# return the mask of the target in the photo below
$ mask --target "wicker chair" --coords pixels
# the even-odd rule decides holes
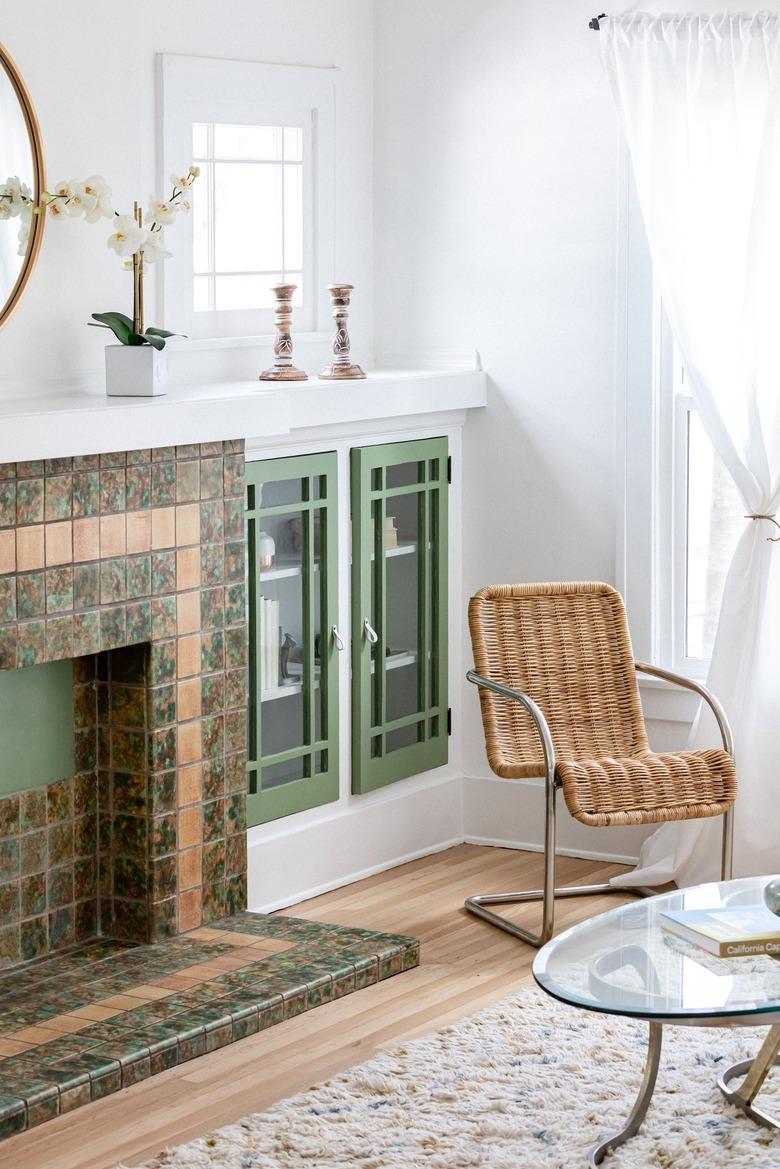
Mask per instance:
[[[608,884],[555,888],[556,791],[561,788],[569,812],[582,823],[595,826],[647,824],[724,815],[721,879],[730,879],[732,864],[732,810],[736,796],[732,738],[726,715],[716,698],[697,682],[633,660],[624,607],[619,592],[599,582],[492,586],[481,589],[469,602],[469,621],[475,666],[466,678],[478,686],[489,766],[502,779],[546,777],[544,889],[469,897],[467,910],[535,946],[542,946],[553,934],[555,898],[621,891]],[[723,741],[723,749],[657,754],[650,751],[637,686],[636,671],[669,680],[697,693],[713,710]],[[539,936],[522,928],[485,906],[543,900],[542,927]],[[633,891],[643,895],[656,891],[635,887]]]

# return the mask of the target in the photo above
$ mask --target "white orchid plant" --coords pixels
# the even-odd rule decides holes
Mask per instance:
[[[44,192],[40,207],[31,207],[30,214],[45,211],[53,218],[82,217],[89,223],[111,218],[113,229],[107,240],[107,246],[123,259],[125,268],[133,273],[133,318],[119,312],[93,313],[91,324],[110,329],[122,345],[150,345],[159,350],[163,349],[167,338],[176,335],[169,331],[144,325],[143,296],[143,282],[146,264],[165,259],[172,254],[163,248],[163,229],[173,223],[178,215],[191,209],[190,187],[201,172],[198,167],[191,165],[185,175],[171,175],[172,190],[169,199],[151,196],[144,216],[136,203],[132,215],[114,211],[111,190],[105,179],[96,175],[83,180],[58,183],[53,190]],[[0,206],[4,189],[0,187]]]

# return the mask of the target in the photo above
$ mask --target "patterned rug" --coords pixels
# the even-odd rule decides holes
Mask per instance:
[[[646,1027],[631,1021],[574,1011],[531,989],[440,1032],[404,1045],[258,1114],[152,1159],[143,1169],[431,1169],[574,1169],[585,1164],[585,1150],[600,1137],[620,1126],[635,1099],[644,1059]],[[675,1028],[666,1031],[661,1070],[653,1103],[641,1133],[604,1162],[611,1169],[775,1169],[780,1166],[780,1137],[752,1124],[724,1102],[714,1082],[721,1067],[755,1053],[766,1031]],[[780,1089],[773,1100],[770,1085],[760,1099],[780,1113]]]

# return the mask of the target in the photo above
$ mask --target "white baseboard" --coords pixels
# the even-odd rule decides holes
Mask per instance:
[[[636,865],[639,856],[633,855],[622,855],[594,850],[588,850],[581,847],[575,849],[558,846],[555,855],[613,863]],[[543,853],[543,846],[537,841],[518,841],[499,838],[468,835],[464,838],[464,843],[477,845]]]
[[[292,817],[281,831],[273,832],[270,824],[264,829],[250,829],[248,836],[248,876],[250,909],[267,913],[354,882],[371,875],[463,842],[460,776],[452,777],[381,799],[366,797],[366,803],[355,801],[321,810],[324,817],[304,820],[295,825]]]
[[[250,907],[253,912],[270,913],[352,884],[367,878],[407,863],[449,849],[465,842],[459,836],[385,861],[366,868],[343,875],[335,879],[296,893],[292,896],[288,895],[276,902]]]
[[[463,778],[463,832],[465,841],[536,851],[542,851],[545,795],[543,779],[513,781],[491,776]],[[640,826],[592,828],[578,822],[569,815],[559,795],[557,827],[557,852],[561,855],[630,864],[636,864],[642,842],[653,830],[653,826]]]

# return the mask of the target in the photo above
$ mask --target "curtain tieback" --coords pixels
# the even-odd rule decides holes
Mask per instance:
[[[770,522],[780,529],[780,522],[778,522],[774,513],[770,514],[749,514],[744,517],[752,521],[758,521],[765,520]],[[767,542],[780,542],[780,536],[776,537],[767,537]]]

